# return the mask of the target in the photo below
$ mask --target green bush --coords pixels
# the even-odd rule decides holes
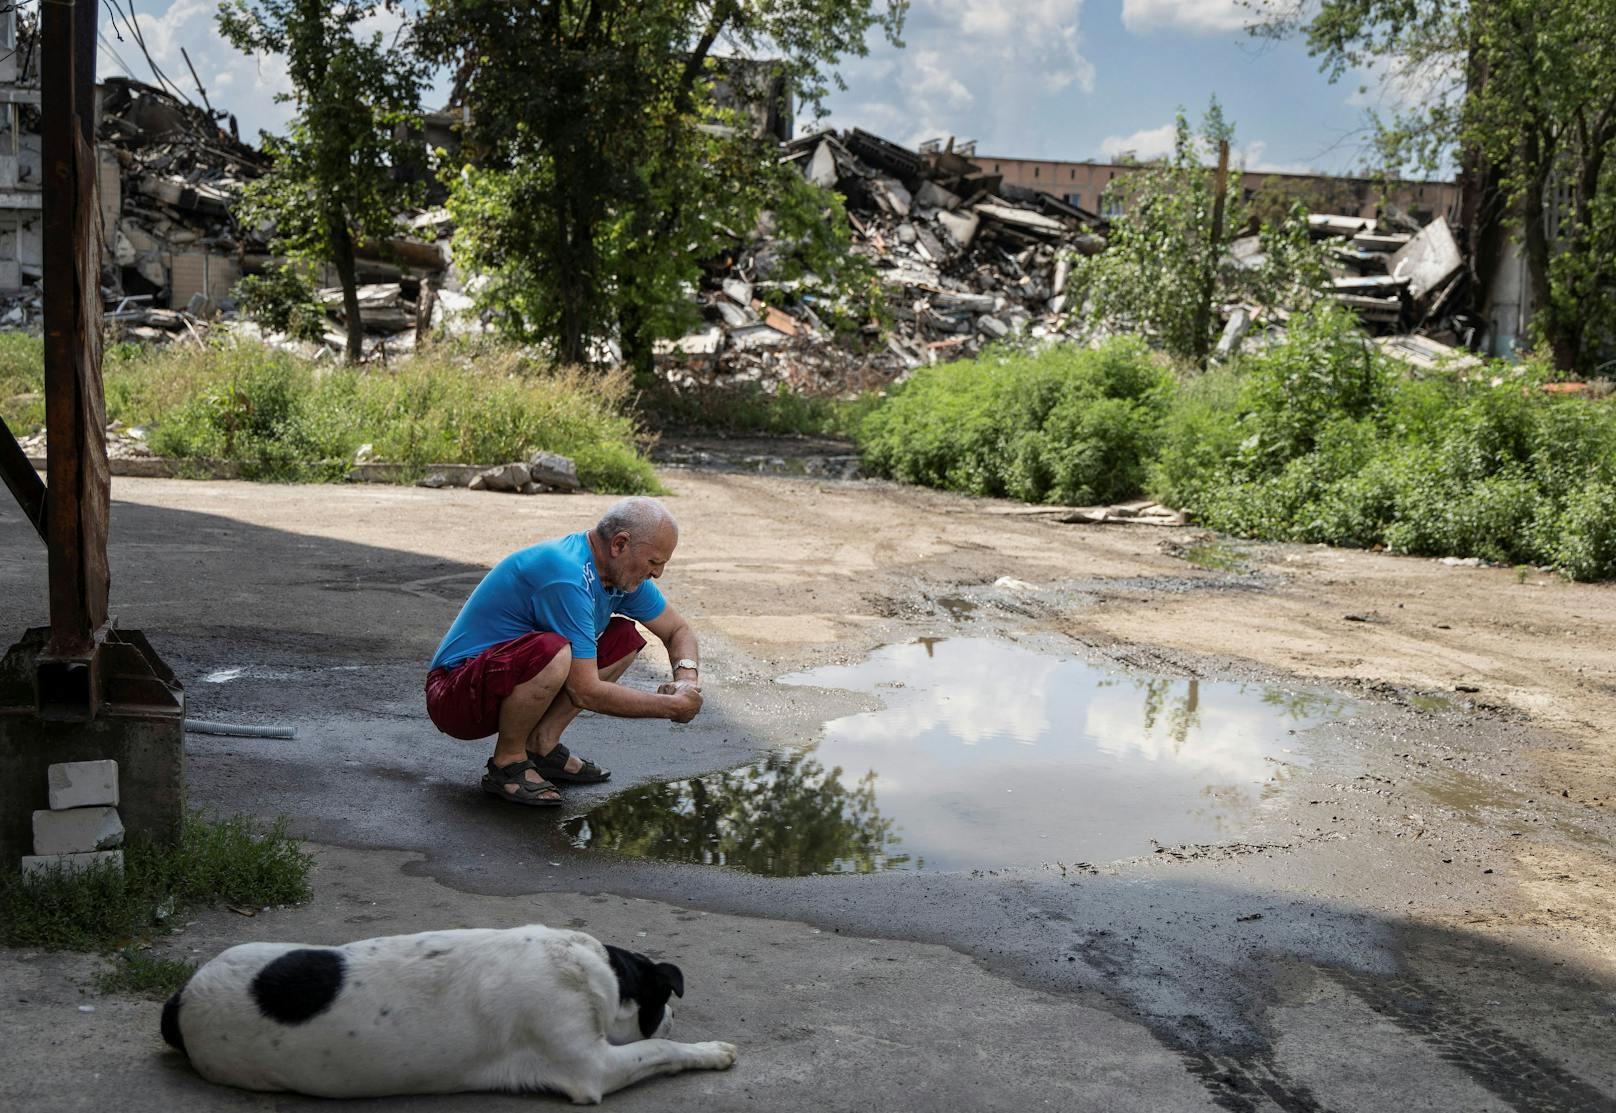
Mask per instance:
[[[328,328],[327,314],[317,297],[313,282],[292,265],[288,264],[263,274],[246,276],[237,284],[233,292],[244,314],[267,330],[286,334],[297,339],[319,342]]]
[[[1476,556],[1496,562],[1551,564],[1579,580],[1616,576],[1609,508],[1616,481],[1616,406],[1542,393],[1532,373],[1500,367],[1484,381],[1439,374],[1412,380],[1367,349],[1348,319],[1329,309],[1295,319],[1286,342],[1228,369],[1185,384],[1164,426],[1162,449],[1150,468],[1151,493],[1192,511],[1208,526],[1242,536],[1360,546],[1380,545],[1414,554]]]
[[[977,359],[922,369],[865,418],[859,433],[864,465],[871,473],[973,494],[1015,497],[1034,502],[1095,503],[1130,496],[1142,487],[1147,462],[1156,445],[1173,385],[1169,374],[1137,341],[1114,341],[1096,350],[1061,345],[1033,354],[998,351]]]

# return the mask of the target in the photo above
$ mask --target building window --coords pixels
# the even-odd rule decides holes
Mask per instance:
[[[1075,207],[1081,207],[1081,194],[1077,192],[1067,193],[1066,198],[1067,203]]]
[[[1001,172],[1000,164],[994,164],[994,172],[997,173]]]
[[[1119,198],[1102,196],[1101,205],[1101,217],[1112,218],[1122,216],[1125,208]]]
[[[1036,178],[1040,177],[1041,168],[1036,166],[1034,168],[1034,177]]]
[[[1070,180],[1075,180],[1076,174],[1075,168],[1070,170]]]

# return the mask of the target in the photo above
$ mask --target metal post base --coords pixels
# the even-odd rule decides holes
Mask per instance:
[[[119,762],[120,814],[127,833],[165,843],[177,841],[184,812],[184,695],[182,687],[139,632],[108,629],[91,661],[66,663],[47,654],[48,628],[30,629],[0,660],[0,869],[13,870],[21,856],[32,853],[32,812],[48,807],[47,769],[54,763],[108,759]],[[91,717],[65,717],[64,711],[94,707]]]

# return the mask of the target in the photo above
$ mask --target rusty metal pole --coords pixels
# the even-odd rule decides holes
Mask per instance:
[[[93,719],[100,695],[96,653],[107,631],[109,580],[106,549],[110,479],[106,447],[101,365],[100,226],[95,194],[95,94],[96,0],[41,0],[42,150],[45,186],[42,199],[45,309],[44,347],[47,439],[47,529],[49,549],[50,640],[38,666],[38,703],[42,717]]]

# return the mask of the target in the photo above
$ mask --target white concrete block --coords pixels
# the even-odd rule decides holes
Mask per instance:
[[[48,767],[49,805],[52,810],[100,805],[118,806],[119,800],[118,762],[109,759],[55,764]]]
[[[22,857],[21,866],[23,876],[43,876],[59,870],[66,873],[81,872],[102,863],[112,863],[120,874],[124,870],[123,850],[109,850],[91,853],[32,855]]]
[[[60,810],[37,810],[33,812],[34,851],[38,855],[77,854],[108,850],[121,846],[124,838],[124,829],[116,808],[101,806]]]

